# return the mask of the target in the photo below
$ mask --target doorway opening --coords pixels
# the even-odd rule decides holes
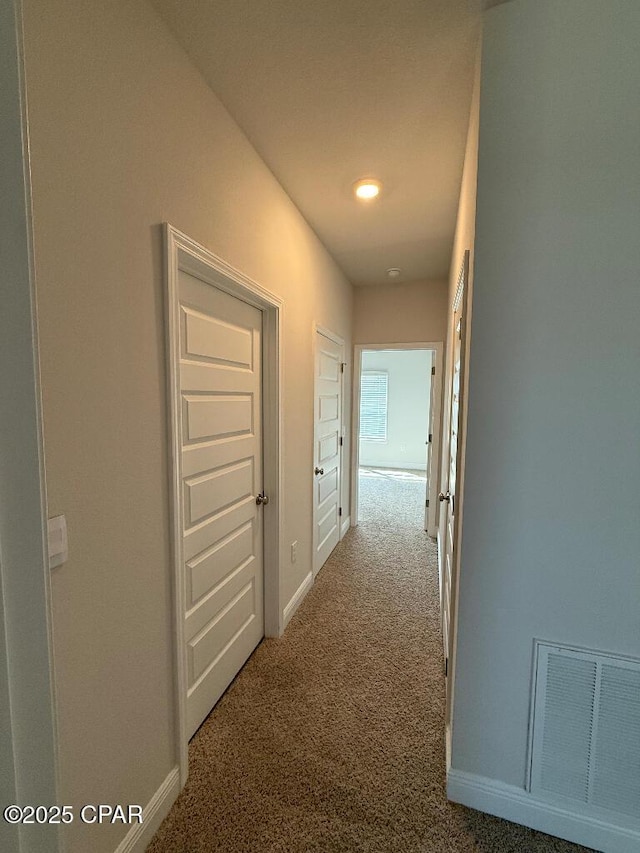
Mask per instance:
[[[437,532],[437,509],[439,444],[441,393],[441,362],[442,346],[439,342],[370,346],[360,345],[355,347],[354,418],[354,495],[351,515],[353,523],[363,522],[383,511],[390,516],[412,506],[412,517],[420,517],[426,531],[434,538]]]

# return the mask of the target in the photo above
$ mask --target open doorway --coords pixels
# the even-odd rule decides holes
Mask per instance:
[[[441,390],[441,343],[416,343],[399,345],[357,346],[354,361],[355,372],[354,391],[354,454],[352,523],[366,520],[368,516],[379,513],[382,505],[389,514],[402,511],[408,503],[413,507],[412,517],[419,517],[430,536],[435,536],[437,529],[437,484]]]

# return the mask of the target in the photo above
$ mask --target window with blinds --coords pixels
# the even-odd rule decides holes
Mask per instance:
[[[363,371],[361,377],[360,424],[360,439],[371,441],[378,441],[383,442],[387,440],[388,387],[388,373],[380,371]]]

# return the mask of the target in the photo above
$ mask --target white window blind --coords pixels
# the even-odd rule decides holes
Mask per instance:
[[[360,438],[369,441],[387,441],[388,386],[388,373],[379,371],[363,371],[361,377],[360,426]]]

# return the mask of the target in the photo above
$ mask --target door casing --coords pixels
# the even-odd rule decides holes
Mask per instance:
[[[438,527],[438,495],[440,479],[440,445],[442,421],[441,415],[442,405],[442,376],[443,342],[412,342],[410,343],[358,344],[354,346],[352,422],[351,519],[352,526],[357,526],[358,520],[359,487],[358,480],[359,458],[360,404],[360,377],[362,369],[362,351],[399,350],[431,350],[433,354],[433,362],[435,373],[432,378],[434,390],[433,432],[431,454],[431,469],[428,473],[429,507],[427,532],[432,538],[436,538]]]
[[[58,743],[51,605],[52,594],[48,553],[47,510],[32,220],[29,141],[24,70],[21,0],[0,4],[0,48],[4,54],[0,78],[0,148],[3,153],[0,163],[0,254],[2,258],[3,300],[0,315],[0,396],[4,404],[0,409],[0,632],[0,756],[3,774],[0,785],[5,804],[53,804],[60,802]],[[7,849],[58,853],[64,839],[59,826],[32,824],[13,826],[4,821],[0,829],[0,838]]]
[[[282,493],[282,469],[280,461],[282,441],[282,361],[281,354],[283,301],[169,224],[164,223],[164,238],[165,243],[167,367],[169,418],[170,511],[172,540],[172,567],[177,761],[180,771],[181,786],[185,785],[188,775],[187,682],[184,635],[184,591],[182,581],[182,550],[181,513],[182,492],[178,464],[180,451],[178,422],[181,416],[179,385],[179,330],[177,326],[178,274],[181,270],[197,277],[205,282],[258,308],[263,314],[263,447],[268,447],[269,453],[263,453],[263,486],[269,497],[269,512],[264,521],[264,603],[265,637],[277,637],[283,633],[283,616],[280,605],[280,555],[282,551],[281,499]]]

